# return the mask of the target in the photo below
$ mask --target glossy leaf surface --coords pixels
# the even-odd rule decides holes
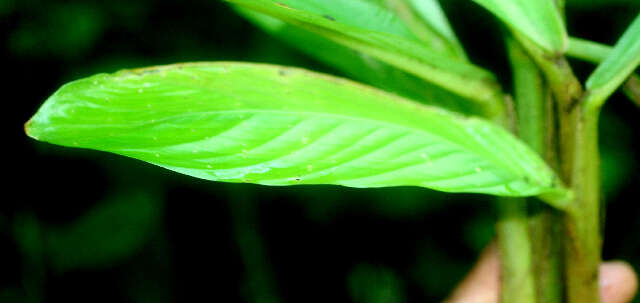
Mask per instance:
[[[57,144],[108,151],[143,160],[185,174],[214,181],[245,182],[271,185],[318,184],[336,184],[354,187],[376,187],[412,185],[452,192],[470,192],[512,196],[521,196],[563,192],[556,183],[554,174],[537,155],[505,130],[481,119],[467,118],[401,98],[346,80],[296,69],[275,66],[234,63],[201,63],[159,67],[119,72],[113,75],[101,74],[65,85],[48,100],[26,126],[28,134],[37,139]]]
[[[563,52],[566,46],[567,35],[565,27],[562,19],[552,0],[472,0],[490,11],[505,23],[531,40],[546,50],[552,52]]]
[[[355,50],[369,55],[377,59],[442,87],[459,95],[476,101],[488,107],[487,112],[494,114],[501,110],[502,102],[500,98],[499,86],[490,72],[473,65],[436,52],[417,41],[385,31],[356,26],[353,21],[340,15],[327,15],[325,10],[321,10],[312,5],[315,1],[310,2],[298,0],[279,1],[267,0],[228,0],[228,1],[259,12],[275,17],[323,36],[335,42]],[[347,11],[349,1],[329,2],[336,4],[334,9]]]

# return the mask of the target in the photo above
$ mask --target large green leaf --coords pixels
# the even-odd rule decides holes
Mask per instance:
[[[309,184],[337,184],[355,187],[374,187],[414,185],[452,192],[470,192],[512,196],[564,193],[556,182],[555,175],[536,154],[505,130],[485,120],[464,117],[436,108],[426,106],[348,81],[299,69],[238,63],[201,63],[158,67],[98,75],[67,84],[51,96],[26,126],[29,135],[40,140],[62,145],[104,150],[143,160],[185,174],[210,180],[278,185]]]
[[[316,59],[336,68],[354,79],[377,87],[427,104],[446,108],[450,110],[472,115],[482,115],[482,108],[475,103],[450,92],[360,52],[355,51],[314,33],[297,27],[275,18],[250,10],[237,7],[237,11],[251,22],[262,29],[303,52],[308,54]]]
[[[472,0],[490,11],[505,23],[531,40],[547,51],[554,52],[563,52],[566,47],[567,35],[563,20],[555,5],[553,0]]]
[[[623,83],[640,63],[640,15],[638,15],[614,47],[609,55],[596,69],[590,76],[586,83],[586,87],[589,91],[588,102],[589,106],[598,107]]]
[[[415,75],[464,97],[474,100],[484,105],[488,115],[499,115],[502,111],[502,101],[499,87],[493,75],[485,70],[470,64],[436,52],[417,41],[386,31],[357,26],[349,16],[337,15],[328,15],[326,10],[317,8],[317,1],[289,0],[285,1],[263,0],[228,0],[228,1],[259,12],[272,16],[321,35],[333,41],[378,59],[388,64]],[[337,2],[331,1],[337,11],[354,11],[347,9],[352,1],[343,1]]]

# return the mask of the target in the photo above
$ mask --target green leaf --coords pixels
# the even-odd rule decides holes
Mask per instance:
[[[236,7],[237,11],[251,22],[265,31],[318,60],[336,68],[351,78],[426,104],[437,106],[470,115],[482,115],[482,108],[470,100],[461,97],[448,91],[380,61],[368,55],[355,51],[314,33],[302,29],[275,18],[250,10]]]
[[[605,101],[629,76],[640,63],[640,23],[640,15],[638,15],[614,47],[609,55],[596,69],[590,76],[586,83],[586,87],[589,91],[587,106],[594,108],[601,106]]]
[[[567,33],[562,18],[559,13],[552,0],[472,0],[487,9],[512,28],[534,42],[547,51],[552,52],[564,52],[567,42]]]
[[[567,51],[567,55],[593,63],[597,64],[603,61],[609,57],[613,49],[613,47],[595,42],[578,38],[570,37],[569,40],[569,46]],[[640,106],[640,76],[637,74],[631,74],[623,86],[622,90],[627,97],[638,106]]]
[[[62,145],[103,150],[139,159],[195,177],[217,181],[258,183],[267,185],[336,184],[354,187],[419,186],[450,192],[471,192],[510,196],[523,196],[549,193],[565,194],[554,174],[536,154],[505,130],[485,120],[464,117],[436,108],[426,106],[356,83],[299,69],[239,63],[201,63],[159,67],[119,72],[113,75],[101,74],[67,84],[51,96],[26,126],[29,135],[40,140]]]
[[[323,36],[335,42],[371,56],[381,61],[433,83],[459,95],[475,101],[485,106],[485,110],[489,116],[497,116],[503,111],[500,89],[493,75],[485,70],[475,66],[436,52],[417,41],[392,33],[390,29],[385,31],[356,26],[351,16],[339,15],[327,15],[327,10],[316,8],[318,1],[291,0],[278,2],[271,0],[228,0],[228,1],[259,12],[275,17]],[[331,1],[333,9],[342,12],[354,12],[349,9],[350,1],[343,1],[337,2]],[[360,11],[361,16],[366,14]]]
[[[404,0],[409,2],[424,22],[426,22],[430,27],[432,29],[447,40],[453,47],[459,55],[463,58],[465,57],[464,50],[447,19],[445,14],[437,0]]]
[[[257,1],[230,1],[233,2],[254,2],[258,5],[266,4],[279,6],[292,11],[300,11],[310,13],[329,21],[334,21],[355,28],[365,29],[376,32],[385,33],[413,40],[420,41],[403,22],[394,14],[385,8],[370,2],[362,0],[352,0],[348,1],[332,0],[289,0],[269,1],[259,0]]]
[[[383,7],[387,7],[401,19],[420,41],[424,43],[434,50],[448,54],[452,57],[467,61],[466,55],[463,49],[453,31],[437,0],[364,0]]]
[[[101,202],[87,214],[66,226],[48,229],[47,235],[47,245],[48,259],[54,269],[61,272],[79,268],[91,268],[108,266],[129,256],[134,253],[143,246],[159,221],[160,215],[157,200],[154,196],[144,192],[126,192],[114,195]]]

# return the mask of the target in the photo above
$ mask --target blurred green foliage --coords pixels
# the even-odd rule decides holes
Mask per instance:
[[[176,302],[202,300],[233,302],[415,302],[436,302],[442,300],[471,266],[476,256],[493,236],[494,213],[488,198],[475,195],[449,195],[416,188],[395,188],[362,190],[327,186],[282,188],[212,183],[181,176],[129,159],[117,158],[90,151],[74,151],[29,141],[21,134],[21,126],[43,100],[61,84],[83,76],[125,68],[185,61],[243,60],[299,66],[339,75],[343,74],[262,33],[217,0],[161,1],[0,0],[0,15],[3,63],[13,75],[9,88],[14,113],[8,115],[16,159],[21,159],[22,169],[14,172],[17,190],[29,182],[30,188],[0,207],[0,228],[3,254],[0,260],[0,302]],[[634,203],[640,193],[639,164],[635,156],[640,152],[639,111],[618,95],[606,107],[601,123],[603,184],[608,203],[605,236],[605,258],[623,258],[640,269],[640,204]],[[509,71],[488,14],[464,0],[441,1],[472,60],[507,76]],[[568,0],[568,20],[572,34],[593,33],[593,37],[615,41],[628,20],[640,7],[638,0]],[[577,72],[587,75],[593,66],[577,64]],[[492,48],[478,39],[479,34],[498,45]],[[51,197],[66,197],[64,202]]]
[[[105,26],[105,15],[94,6],[73,4],[65,4],[53,7],[40,18],[27,21],[16,31],[12,34],[9,40],[9,46],[14,52],[26,55],[41,56],[73,57],[87,52],[100,37]]]
[[[617,5],[629,7],[640,7],[640,1],[636,0],[567,0],[566,3],[569,7],[570,6],[577,8],[590,8]]]
[[[367,264],[359,264],[350,272],[348,277],[349,291],[354,303],[401,303],[406,301],[401,279],[389,268],[372,266]]]
[[[154,231],[159,230],[157,225],[161,222],[162,204],[162,198],[155,196],[148,192],[137,192],[133,191],[114,194],[101,201],[85,215],[64,226],[47,229],[46,237],[42,240],[46,243],[46,253],[51,266],[55,271],[62,272],[79,268],[96,268],[113,265],[137,252],[142,246],[146,244]]]

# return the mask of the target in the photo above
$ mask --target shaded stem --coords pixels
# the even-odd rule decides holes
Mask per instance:
[[[248,302],[267,303],[276,303],[280,302],[276,289],[276,287],[273,283],[273,273],[268,261],[263,242],[259,233],[257,204],[247,192],[249,191],[237,189],[237,185],[230,185],[229,193],[234,199],[229,204],[232,220],[233,230],[244,265],[246,273],[246,294]]]
[[[575,192],[575,201],[565,215],[565,242],[567,287],[568,291],[567,295],[569,302],[599,302],[598,271],[601,260],[601,247],[602,243],[600,221],[600,182],[599,159],[597,131],[598,119],[598,110],[585,111],[581,109],[578,113],[578,122],[576,126],[575,144],[577,146],[573,163],[572,180],[572,186]]]
[[[501,302],[510,302],[533,303],[537,302],[536,295],[535,278],[532,271],[531,244],[529,233],[526,198],[513,198],[499,197],[496,202],[498,217],[496,228],[497,240],[500,258],[500,264]],[[512,100],[507,96],[504,115],[499,123],[518,136],[517,114]],[[510,50],[514,44],[509,39],[506,44]],[[535,136],[535,132],[531,132],[526,135]]]
[[[574,195],[573,200],[563,219],[566,296],[568,303],[594,303],[599,302],[598,270],[600,262],[601,244],[599,213],[599,158],[597,146],[597,111],[583,111],[583,94],[581,86],[564,57],[559,54],[549,54],[525,38],[518,36],[519,40],[543,72],[554,95],[559,129],[558,137],[560,168],[561,174],[565,182],[571,185]]]
[[[517,112],[519,135],[532,149],[545,158],[546,162],[553,168],[557,168],[557,158],[555,136],[555,126],[553,114],[552,97],[544,82],[543,77],[538,68],[516,41],[507,40],[508,53],[512,69]],[[563,301],[563,290],[561,264],[561,252],[559,237],[560,216],[558,211],[533,198],[527,200],[529,206],[528,215],[529,236],[531,253],[531,270],[535,283],[535,296],[538,302],[551,303]]]
[[[500,255],[501,268],[501,302],[536,303],[535,280],[532,272],[531,255],[531,244],[529,236],[526,200],[522,198],[498,198],[497,203],[499,218],[496,228]]]
[[[531,244],[531,254],[533,273],[535,280],[537,301],[543,303],[558,303],[563,302],[564,288],[562,267],[563,263],[562,259],[563,253],[561,242],[561,228],[562,216],[560,212],[537,200],[530,199],[529,204],[530,208],[529,213],[529,228]]]
[[[537,296],[540,302],[563,302],[565,288],[563,272],[563,251],[561,243],[562,235],[562,213],[557,210],[542,203],[532,203],[530,209],[530,227],[537,292]],[[544,148],[542,155],[548,164],[557,171],[559,166],[558,157],[557,127],[556,123],[553,96],[549,89],[545,87],[544,112],[543,122],[544,126]]]

